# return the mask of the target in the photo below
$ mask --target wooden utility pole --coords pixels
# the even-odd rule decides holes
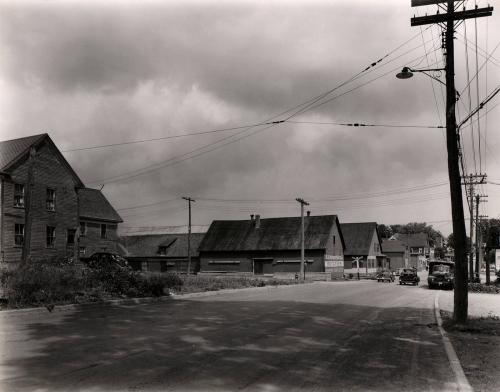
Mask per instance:
[[[305,270],[304,266],[305,258],[305,244],[304,223],[304,207],[305,205],[309,205],[309,203],[300,198],[298,198],[295,200],[301,204],[301,259],[300,270],[300,274],[303,279],[305,279]]]
[[[25,217],[24,234],[24,238],[21,257],[21,261],[24,263],[29,259],[31,251],[32,211],[31,212],[32,196],[32,191],[34,184],[34,167],[36,152],[35,148],[31,147],[29,154],[28,162],[28,166],[27,181],[25,192]]]
[[[456,93],[454,78],[455,74],[454,59],[454,21],[491,15],[493,8],[489,7],[455,12],[454,7],[455,0],[447,0],[446,13],[438,13],[433,15],[411,18],[411,26],[418,26],[428,24],[445,23],[445,48],[446,64],[445,68],[446,78],[446,132],[448,159],[448,170],[450,186],[453,231],[455,242],[455,274],[454,307],[453,320],[458,323],[463,323],[467,322],[468,310],[467,263],[466,252],[466,235],[463,206],[462,190],[460,177],[458,139],[457,127],[455,111]],[[412,0],[412,6],[444,3],[444,0]]]
[[[467,196],[469,200],[470,222],[470,238],[469,261],[469,279],[472,283],[479,275],[476,261],[476,276],[474,273],[474,252],[475,254],[473,238],[474,240],[474,224],[475,220],[477,225],[477,211],[476,214],[476,219],[474,219],[474,212],[475,194],[474,185],[486,184],[486,174],[471,174],[462,176],[462,185],[464,185],[468,194]],[[477,241],[477,226],[476,227],[476,243]],[[467,186],[470,188],[467,191]],[[477,204],[476,207],[477,210]]]
[[[183,197],[181,198],[188,201],[189,216],[188,221],[188,258],[187,275],[191,274],[190,273],[191,265],[191,245],[190,247],[191,241],[191,202],[195,202],[195,200],[189,197]]]
[[[475,195],[476,203],[476,231],[475,252],[476,256],[475,271],[475,281],[480,283],[480,277],[481,259],[480,257],[481,253],[480,249],[482,245],[480,222],[481,217],[479,214],[479,203],[486,201],[481,199],[487,197],[483,195]]]

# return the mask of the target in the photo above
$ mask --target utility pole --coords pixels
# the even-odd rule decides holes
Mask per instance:
[[[183,197],[181,198],[188,201],[189,216],[188,221],[188,258],[187,275],[191,274],[190,273],[191,265],[191,245],[190,247],[191,239],[191,202],[195,202],[195,200],[189,197]]]
[[[455,275],[454,308],[453,320],[458,323],[466,323],[468,314],[467,260],[466,255],[466,235],[464,217],[462,191],[460,178],[459,157],[457,125],[455,112],[456,94],[454,78],[455,74],[454,59],[454,21],[492,15],[493,7],[479,8],[455,12],[454,7],[455,0],[446,0],[447,8],[446,13],[438,13],[434,15],[418,17],[412,17],[411,26],[418,26],[427,24],[442,23],[446,24],[445,38],[446,64],[445,68],[446,78],[446,132],[448,159],[448,171],[450,186],[453,232],[455,240]],[[412,0],[412,6],[444,3],[444,0]]]
[[[474,272],[474,244],[473,240],[474,236],[474,206],[475,194],[474,185],[486,184],[486,174],[477,174],[462,175],[462,185],[466,186],[467,195],[469,200],[470,222],[470,238],[469,261],[469,279],[472,283],[475,277]],[[476,276],[478,276],[477,265],[476,261]],[[476,243],[477,241],[477,229],[476,231]],[[467,191],[467,186],[470,188]],[[476,216],[477,218],[477,211]]]
[[[476,257],[475,276],[475,281],[480,283],[480,265],[481,267],[480,258],[480,249],[482,245],[482,241],[480,233],[481,232],[480,227],[480,223],[479,206],[480,202],[484,202],[487,200],[480,200],[486,197],[485,195],[475,195],[476,203],[476,239],[475,246]]]
[[[296,198],[296,201],[300,203],[301,207],[301,259],[300,270],[300,274],[303,278],[305,281],[305,270],[304,266],[305,258],[305,245],[304,224],[304,207],[305,205],[309,205],[309,203],[305,201],[301,198]]]
[[[32,210],[31,212],[32,196],[33,194],[32,189],[34,185],[34,167],[36,152],[35,148],[31,147],[29,154],[28,162],[28,166],[27,181],[25,192],[25,217],[24,234],[24,238],[21,257],[21,261],[24,263],[27,262],[31,252],[31,242],[32,220]]]
[[[480,224],[479,222],[480,228],[479,235],[480,239],[480,243],[479,260],[483,261],[484,259],[484,254],[483,239],[484,227],[482,223],[484,219],[486,219],[489,217],[486,215],[479,215]],[[490,267],[487,259],[485,264],[486,274],[486,284],[489,285],[490,283],[490,279],[489,275],[490,271]],[[479,273],[479,268],[478,271]]]

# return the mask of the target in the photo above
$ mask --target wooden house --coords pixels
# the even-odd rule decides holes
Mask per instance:
[[[198,249],[200,260],[200,273],[205,274],[236,275],[249,275],[270,276],[280,278],[295,278],[300,273],[301,255],[301,217],[270,218],[262,219],[257,215],[249,220],[219,220],[212,222]],[[343,277],[343,258],[345,246],[337,215],[304,216],[305,268],[306,277],[326,280]]]
[[[52,141],[48,134],[42,134],[0,142],[0,261],[4,263],[18,263],[24,254],[27,259],[35,260],[77,256],[79,251],[78,232],[83,222],[88,223],[88,241],[87,246],[93,250],[114,250],[116,242],[116,228],[121,219],[100,191],[86,188],[81,180]],[[98,228],[100,235],[90,237],[94,224],[105,225]]]

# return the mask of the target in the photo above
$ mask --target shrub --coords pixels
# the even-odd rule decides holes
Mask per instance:
[[[129,291],[129,297],[133,293],[138,296],[153,296],[158,297],[164,295],[166,289],[170,289],[179,290],[183,283],[182,279],[178,275],[170,273],[166,274],[161,274],[158,273],[154,274],[141,274],[136,276],[136,283]]]
[[[69,263],[65,260],[42,260],[34,262],[30,261],[20,264],[15,268],[2,271],[2,277],[1,281],[8,303],[12,306],[34,305],[58,302],[72,302],[78,294],[80,294],[84,288],[80,269],[72,263]]]

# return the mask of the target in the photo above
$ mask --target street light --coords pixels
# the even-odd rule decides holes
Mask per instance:
[[[397,74],[396,75],[397,78],[402,79],[408,79],[412,77],[413,77],[413,73],[419,72],[424,74],[442,84],[446,86],[446,84],[441,80],[439,78],[432,75],[427,72],[438,72],[446,70],[444,69],[446,68],[424,69],[411,69],[410,67],[404,66],[406,67],[403,67],[402,71]],[[457,94],[458,96],[458,91]]]

